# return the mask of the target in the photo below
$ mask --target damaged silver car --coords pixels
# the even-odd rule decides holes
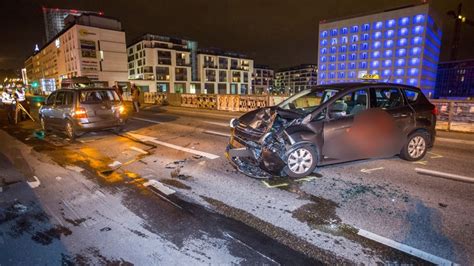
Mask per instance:
[[[415,161],[423,158],[428,149],[432,147],[435,139],[436,109],[418,88],[399,84],[381,83],[348,83],[321,86],[300,92],[276,106],[257,109],[230,121],[231,137],[225,153],[231,163],[242,173],[255,178],[269,178],[273,176],[287,176],[298,178],[309,175],[319,166],[343,162],[373,158],[385,158],[397,155],[406,160]]]

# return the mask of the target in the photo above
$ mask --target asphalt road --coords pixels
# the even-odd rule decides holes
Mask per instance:
[[[16,243],[12,247],[22,246],[26,241],[39,250],[49,250],[31,256],[42,262],[45,254],[54,253],[49,259],[67,262],[129,262],[137,264],[164,263],[239,264],[329,264],[349,262],[372,264],[377,263],[407,263],[416,264],[432,262],[470,264],[474,261],[474,247],[470,244],[474,237],[474,184],[416,173],[415,167],[474,178],[474,139],[472,135],[439,133],[439,139],[423,161],[414,163],[395,158],[360,161],[318,168],[312,176],[299,180],[282,179],[260,180],[250,178],[236,172],[228,163],[223,153],[228,140],[230,118],[241,114],[173,107],[152,107],[132,116],[124,132],[118,135],[109,132],[89,133],[71,143],[59,133],[48,133],[45,138],[35,133],[39,125],[25,121],[17,127],[3,125],[1,152],[6,159],[2,169],[9,169],[10,182],[28,180],[30,187],[21,182],[9,185],[5,192],[0,193],[0,203],[16,215],[0,221],[0,243]],[[17,201],[35,212],[29,219],[22,220],[25,212],[8,197],[16,189],[23,191]],[[19,259],[21,254],[1,252],[0,262]],[[50,238],[50,245],[38,242],[37,232]],[[163,185],[177,192],[166,197],[163,193]],[[30,226],[16,234],[18,225],[26,224]],[[159,181],[158,186],[146,186],[150,180]]]

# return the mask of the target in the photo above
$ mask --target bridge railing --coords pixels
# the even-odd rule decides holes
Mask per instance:
[[[150,104],[179,106],[195,108],[209,109],[238,112],[247,112],[259,108],[278,104],[288,97],[282,96],[276,96],[270,95],[266,96],[258,95],[227,95],[205,94],[186,94],[166,93],[144,92],[144,102]],[[437,129],[452,131],[470,132],[474,132],[474,101],[450,100],[431,100],[431,102],[437,106],[439,113],[437,120]],[[131,100],[131,97],[124,95],[124,100]]]

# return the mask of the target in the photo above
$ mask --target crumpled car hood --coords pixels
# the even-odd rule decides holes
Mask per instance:
[[[239,121],[241,124],[261,132],[265,132],[269,130],[272,126],[277,116],[279,116],[285,119],[290,120],[296,119],[302,116],[294,112],[289,111],[273,106],[275,107],[266,107],[257,109],[247,113],[240,117]]]

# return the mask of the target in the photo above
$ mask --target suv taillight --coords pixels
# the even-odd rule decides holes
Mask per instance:
[[[77,107],[79,108],[76,108],[73,114],[73,117],[76,118],[87,118],[87,113],[86,109],[82,107]]]
[[[435,106],[432,110],[432,114],[436,116],[439,115],[439,112],[437,107]]]

